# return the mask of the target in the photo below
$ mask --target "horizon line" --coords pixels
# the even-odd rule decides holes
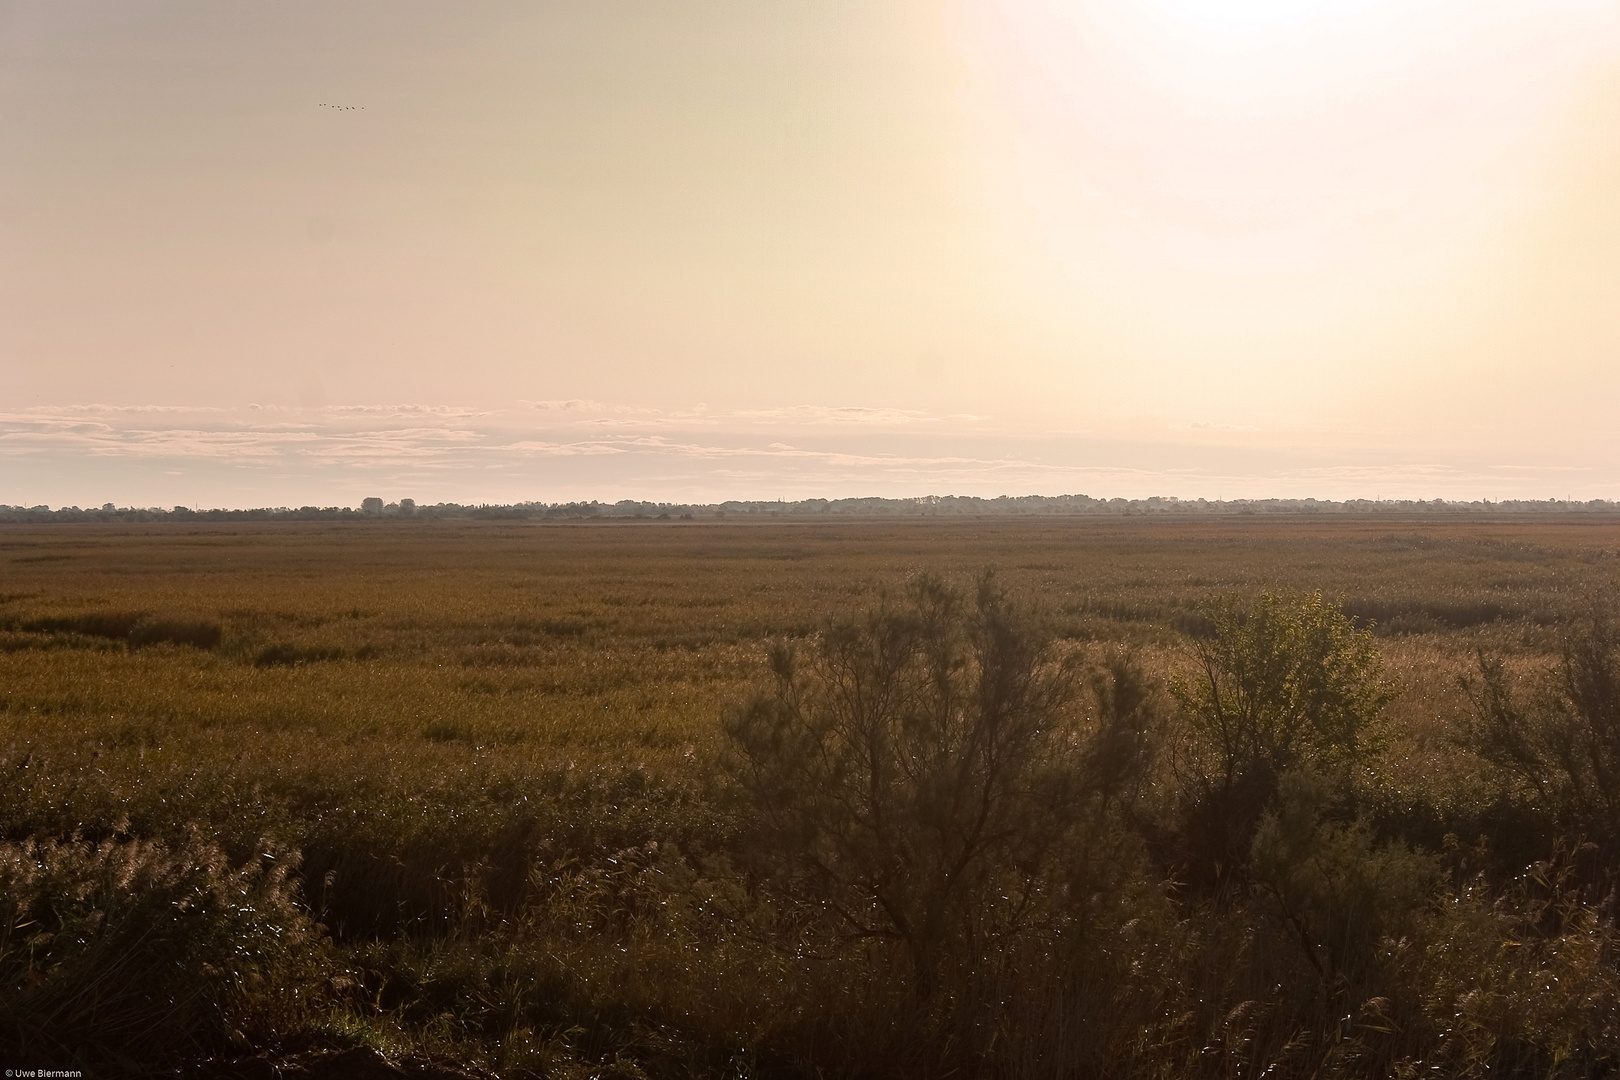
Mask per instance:
[[[1078,493],[1058,495],[959,495],[814,497],[801,499],[732,499],[715,502],[673,502],[627,499],[610,502],[591,500],[419,504],[409,498],[387,503],[375,496],[362,499],[358,505],[227,507],[176,504],[170,507],[94,506],[36,504],[32,506],[0,504],[0,521],[16,523],[44,518],[95,519],[136,516],[143,520],[221,515],[303,519],[487,516],[494,514],[530,518],[620,518],[724,516],[730,513],[863,516],[974,511],[995,513],[1017,511],[1076,516],[1151,512],[1189,514],[1265,510],[1270,512],[1353,513],[1388,511],[1477,514],[1483,512],[1620,512],[1620,502],[1610,499],[1423,499],[1279,497],[1195,498],[1161,495],[1140,498],[1094,497]]]

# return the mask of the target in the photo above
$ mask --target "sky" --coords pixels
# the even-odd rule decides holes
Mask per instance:
[[[0,0],[0,503],[19,505],[354,506],[367,495],[425,503],[1086,493],[1095,497],[1620,498],[1620,2],[1613,0],[473,0],[210,0]]]

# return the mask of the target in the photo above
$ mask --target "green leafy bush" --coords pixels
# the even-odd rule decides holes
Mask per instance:
[[[1193,641],[1197,674],[1173,687],[1189,732],[1178,766],[1184,793],[1181,863],[1195,884],[1223,883],[1247,864],[1254,832],[1287,770],[1304,765],[1323,771],[1339,767],[1374,749],[1375,723],[1394,693],[1393,685],[1383,677],[1374,637],[1343,614],[1340,605],[1317,594],[1296,601],[1265,593],[1248,606],[1226,603],[1212,608],[1213,635]]]

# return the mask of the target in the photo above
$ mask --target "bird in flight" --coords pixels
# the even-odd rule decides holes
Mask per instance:
[[[362,110],[366,107],[360,107],[334,104],[324,103],[318,103],[317,107],[329,108],[341,111],[349,111]]]

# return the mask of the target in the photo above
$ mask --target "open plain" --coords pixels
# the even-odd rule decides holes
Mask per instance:
[[[0,934],[0,1039],[36,1059],[115,1069],[231,1069],[257,1058],[312,1072],[339,1052],[373,1052],[403,1071],[519,1075],[1260,1075],[1410,1075],[1430,1066],[1454,1074],[1593,1075],[1618,1066],[1611,870],[1558,856],[1571,837],[1525,779],[1474,746],[1483,655],[1531,693],[1553,694],[1571,631],[1620,586],[1620,521],[1548,514],[1512,520],[1294,518],[497,522],[399,520],[249,525],[13,525],[0,530],[0,813],[10,918]],[[857,940],[824,927],[812,898],[774,885],[748,843],[752,810],[729,777],[724,717],[766,679],[766,649],[900,599],[920,572],[965,584],[986,567],[1068,658],[1098,670],[1126,649],[1150,688],[1155,749],[1132,807],[1108,827],[1118,872],[1096,872],[1090,893],[974,964],[958,988],[921,1002],[881,934]],[[1189,886],[1172,852],[1187,804],[1190,686],[1220,610],[1319,593],[1372,638],[1393,693],[1321,818],[1333,838],[1383,868],[1316,889],[1256,870],[1218,895]],[[1427,885],[1405,915],[1377,914],[1397,846]],[[1339,921],[1377,918],[1363,953],[1322,962]],[[1332,890],[1367,890],[1367,911],[1311,913]],[[1560,906],[1556,925],[1507,907]],[[1516,969],[1508,942],[1539,960]]]

